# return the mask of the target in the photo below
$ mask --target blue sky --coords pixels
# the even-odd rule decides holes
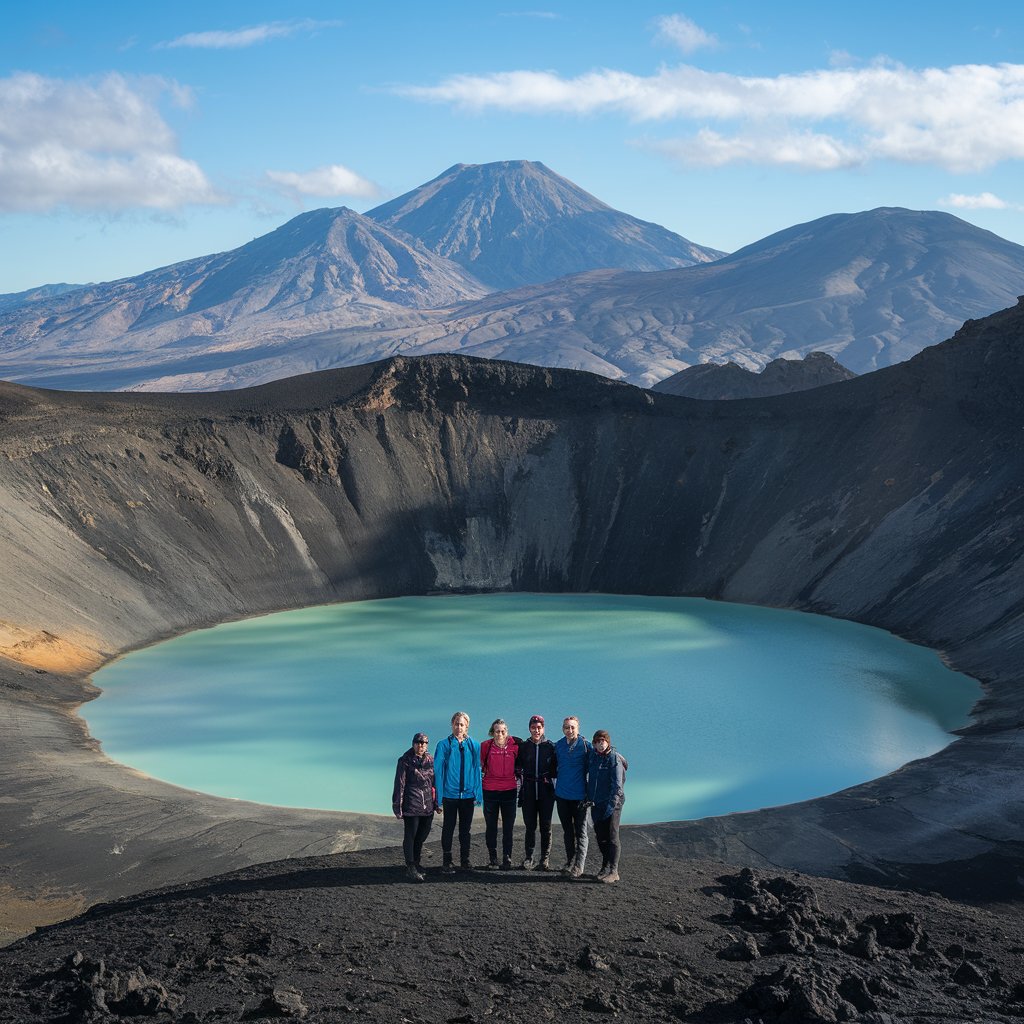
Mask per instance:
[[[22,4],[5,13],[0,54],[0,293],[51,282],[108,280],[245,243],[307,208],[346,205],[362,211],[425,182],[453,164],[522,158],[541,161],[618,209],[662,224],[698,243],[731,251],[779,229],[828,214],[891,206],[947,211],[1024,244],[1024,19],[1004,3],[858,4],[731,2],[670,4],[656,3],[403,3],[377,7],[347,3]]]

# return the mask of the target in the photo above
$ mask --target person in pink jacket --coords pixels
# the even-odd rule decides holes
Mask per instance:
[[[519,751],[518,739],[509,735],[506,723],[501,719],[496,719],[489,728],[490,738],[481,744],[480,753],[483,778],[483,810],[485,821],[485,840],[489,855],[489,868],[495,869],[499,867],[497,856],[497,829],[499,813],[502,820],[503,858],[501,864],[501,870],[512,870],[513,831],[516,817],[518,790],[516,763]]]

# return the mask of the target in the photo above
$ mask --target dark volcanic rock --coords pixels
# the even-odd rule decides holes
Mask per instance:
[[[906,950],[888,949],[883,960],[869,965],[838,947],[774,955],[752,962],[715,957],[734,924],[721,918],[720,864],[627,855],[619,886],[580,885],[555,874],[522,871],[445,876],[432,866],[425,886],[406,883],[396,851],[367,852],[268,864],[107,905],[0,951],[0,1019],[6,1022],[107,1021],[145,1016],[180,1024],[222,1020],[397,1021],[541,1021],[597,1015],[628,1021],[688,1021],[695,1024],[861,1021],[868,1024],[1003,1020],[1016,1007],[1019,957],[1009,949],[1024,943],[1024,927],[1016,908],[998,913],[930,898],[912,912],[947,947],[965,928],[974,931],[989,972],[1004,971],[1014,984],[998,989],[947,973],[924,973],[908,968]],[[908,914],[910,897],[832,880],[795,880],[824,918],[841,918],[845,910],[859,921]],[[680,935],[666,926],[681,912],[692,924],[691,934]],[[238,970],[211,969],[215,957],[239,961]],[[768,891],[777,878],[758,879],[758,890]],[[430,842],[430,864],[440,863],[436,842]],[[223,953],[259,949],[258,954]]]
[[[806,390],[854,378],[855,374],[845,368],[828,354],[821,352],[811,352],[802,359],[774,359],[756,373],[730,361],[724,364],[704,363],[681,371],[653,385],[651,391],[707,400],[726,400],[763,397]]]

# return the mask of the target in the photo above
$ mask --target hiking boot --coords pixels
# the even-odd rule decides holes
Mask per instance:
[[[565,865],[561,870],[562,874],[568,875],[570,874],[575,862],[572,860],[568,860]]]
[[[532,856],[527,856],[520,865],[520,869],[529,871],[535,869],[535,863]]]
[[[472,863],[468,860],[462,860],[460,864],[460,869],[463,871],[473,871],[474,869]]]
[[[570,878],[580,878],[583,874],[583,866],[578,861],[574,861],[567,872]]]
[[[618,882],[620,877],[615,865],[611,865],[606,873],[598,879],[603,883],[608,884],[613,884]]]
[[[538,870],[545,871],[551,871],[550,861],[548,856],[543,856],[541,860],[538,865]]]
[[[598,872],[596,876],[600,881],[609,870],[609,866],[606,861]]]
[[[501,868],[502,871],[511,871],[513,868],[512,861],[510,856],[505,856],[502,861]]]
[[[417,871],[415,865],[410,863],[406,867],[406,876],[409,881],[414,882],[421,882],[425,880],[424,876]]]
[[[455,874],[455,868],[451,857],[445,857],[441,870],[443,874]]]

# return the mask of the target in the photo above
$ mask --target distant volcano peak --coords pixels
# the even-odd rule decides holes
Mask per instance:
[[[596,269],[663,270],[712,261],[724,254],[695,244],[669,230],[617,211],[538,161],[510,160],[481,164],[455,164],[424,185],[368,212],[368,217],[412,235],[432,251],[454,261],[493,288],[511,288]]]

